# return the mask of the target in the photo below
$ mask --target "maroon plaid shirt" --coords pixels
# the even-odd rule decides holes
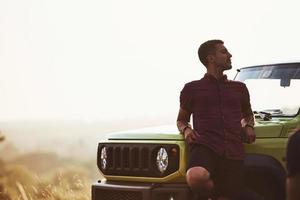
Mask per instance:
[[[241,160],[244,158],[244,150],[241,135],[241,119],[248,116],[253,115],[251,108],[249,94],[248,90],[245,84],[240,82],[228,80],[225,74],[220,81],[211,75],[205,74],[204,78],[186,84],[181,92],[180,99],[180,104],[181,108],[192,113],[193,119],[193,127],[196,132],[196,139],[195,143],[202,144],[210,148],[218,154],[223,155],[230,159]]]

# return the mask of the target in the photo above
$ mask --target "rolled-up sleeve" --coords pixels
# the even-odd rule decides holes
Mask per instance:
[[[189,84],[185,84],[185,85],[180,94],[180,107],[185,110],[191,112],[192,112],[193,102],[192,92],[191,92],[192,90]]]
[[[249,92],[245,84],[242,84],[242,102],[241,106],[242,112],[242,116],[243,118],[247,117],[251,115],[253,115],[253,113],[250,102],[250,97]]]

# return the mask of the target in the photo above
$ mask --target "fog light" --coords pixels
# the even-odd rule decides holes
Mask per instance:
[[[101,164],[101,169],[105,170],[107,167],[107,152],[106,147],[103,147],[101,150],[100,160]]]
[[[160,148],[157,154],[156,160],[156,164],[158,169],[161,173],[164,173],[166,170],[168,166],[168,156],[167,152],[165,148]]]

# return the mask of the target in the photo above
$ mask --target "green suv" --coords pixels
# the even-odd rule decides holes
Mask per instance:
[[[92,185],[92,200],[186,200],[191,199],[191,193],[185,181],[186,166],[188,157],[187,147],[183,138],[174,125],[173,127],[164,126],[153,129],[138,130],[111,134],[98,144],[97,164],[103,178],[96,183]],[[245,144],[246,153],[244,173],[245,183],[249,190],[258,194],[266,200],[285,200],[285,180],[286,176],[285,163],[285,153],[288,137],[300,123],[300,62],[283,63],[253,66],[240,69],[234,79],[246,83],[250,93],[251,102],[256,121],[255,130],[257,136],[254,144]]]

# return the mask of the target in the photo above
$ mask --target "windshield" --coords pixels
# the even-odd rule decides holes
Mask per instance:
[[[265,112],[269,113],[273,116],[292,116],[297,114],[299,110],[300,102],[300,63],[293,63],[289,64],[280,64],[274,65],[256,66],[242,69],[238,70],[238,73],[234,79],[243,82],[246,84],[250,94],[251,103],[253,111],[260,112]]]

